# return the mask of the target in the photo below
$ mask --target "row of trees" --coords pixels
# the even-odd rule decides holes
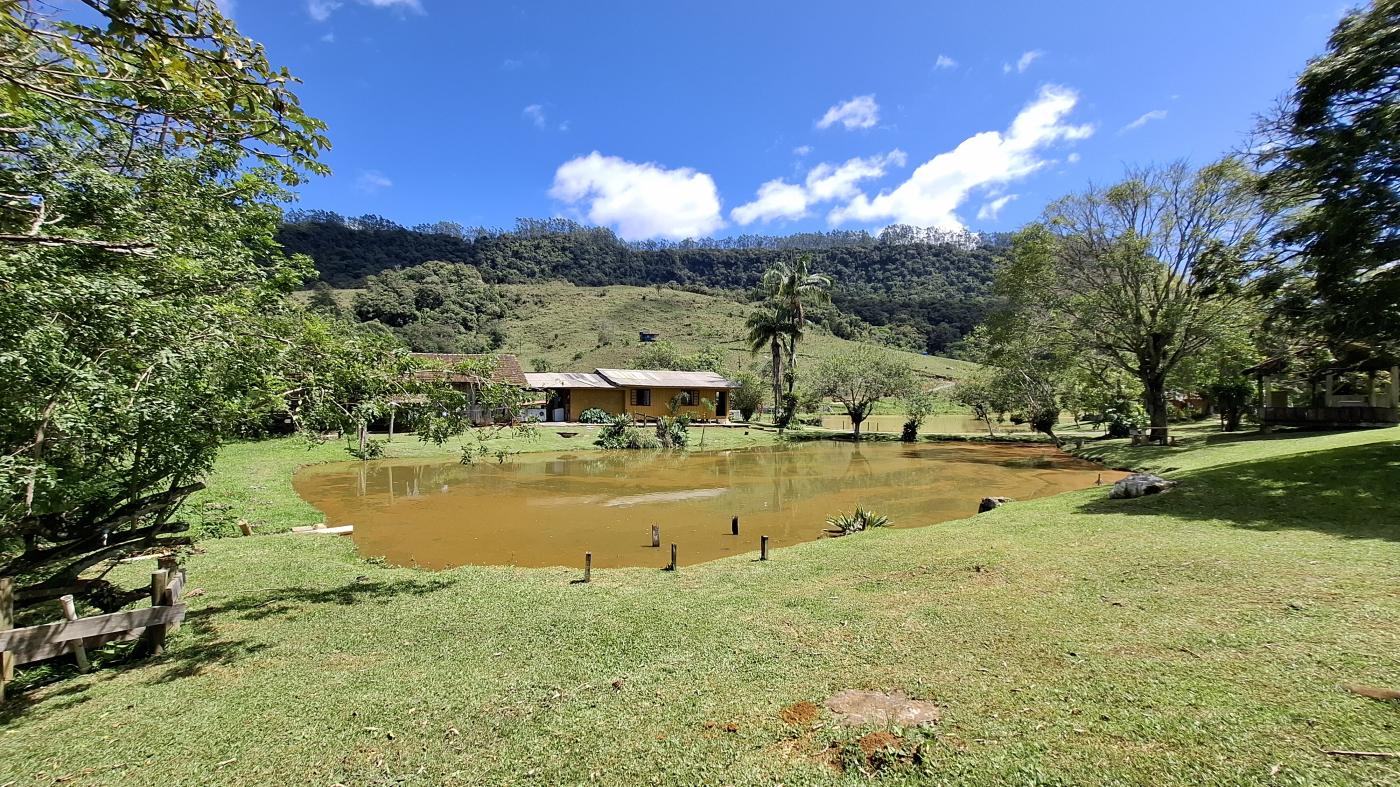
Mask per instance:
[[[815,308],[808,316],[844,338],[867,339],[921,351],[940,352],[972,330],[986,315],[994,261],[1005,248],[1005,237],[930,233],[907,228],[889,228],[877,238],[864,233],[815,233],[821,238],[751,238],[731,243],[625,244],[606,228],[583,227],[563,219],[521,220],[513,231],[466,229],[445,222],[406,229],[374,216],[346,219],[322,212],[305,212],[282,226],[277,238],[287,250],[312,257],[323,281],[338,287],[363,287],[368,278],[396,268],[407,269],[433,260],[473,265],[489,284],[559,279],[586,286],[662,284],[762,299],[764,273],[779,263],[791,267],[805,254],[809,269],[842,281],[841,290],[832,293],[833,306]]]

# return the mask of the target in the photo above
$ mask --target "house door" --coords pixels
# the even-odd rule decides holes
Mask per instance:
[[[718,392],[716,413],[717,417],[727,417],[728,407],[728,390],[722,390]]]

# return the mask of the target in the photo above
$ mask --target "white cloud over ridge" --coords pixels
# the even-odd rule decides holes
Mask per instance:
[[[956,68],[958,64],[956,60],[944,54],[939,54],[936,60],[934,68],[939,69],[949,69]]]
[[[314,21],[323,22],[327,20],[339,9],[345,4],[340,0],[307,0],[307,13]],[[389,8],[417,13],[425,13],[420,0],[356,0],[359,4],[377,8]]]
[[[756,198],[752,201],[736,207],[730,213],[730,219],[741,225],[747,225],[756,221],[793,220],[807,216],[811,207],[818,204],[849,199],[860,193],[856,185],[859,181],[883,177],[890,166],[903,166],[907,160],[906,153],[896,149],[886,154],[864,158],[853,158],[839,165],[824,162],[816,165],[808,171],[802,184],[791,184],[780,178],[766,182],[759,187]]]
[[[1167,119],[1168,113],[1166,110],[1157,109],[1146,112],[1134,120],[1123,127],[1120,131],[1124,132],[1141,128],[1150,122]]]
[[[825,129],[838,123],[848,130],[871,128],[879,122],[879,107],[873,94],[854,97],[846,101],[830,107],[821,118],[816,121],[816,128]]]
[[[613,227],[622,238],[629,240],[657,238],[679,239],[705,237],[723,227],[720,199],[713,178],[708,174],[684,167],[669,169],[654,163],[636,163],[595,151],[565,162],[557,169],[549,196],[577,210],[593,223]]]
[[[983,204],[976,215],[979,221],[995,220],[998,216],[1003,208],[1012,201],[1019,197],[1015,194],[1010,194],[993,199]]]
[[[884,221],[953,230],[965,228],[956,211],[974,191],[998,187],[1030,175],[1052,162],[1040,155],[1044,148],[1056,143],[1082,140],[1093,134],[1092,124],[1070,124],[1065,121],[1080,99],[1075,91],[1062,86],[1045,85],[1035,98],[1021,109],[1005,132],[985,131],[969,137],[952,150],[939,154],[916,168],[904,183],[871,197],[861,192],[828,214],[828,221],[834,225],[849,221],[872,223]]]
[[[356,188],[364,193],[371,194],[393,186],[392,180],[377,170],[367,170],[361,172],[356,181]]]
[[[546,118],[543,106],[539,104],[532,104],[525,107],[522,111],[522,116],[529,120],[537,128],[543,130],[546,125]]]
[[[1003,73],[1009,73],[1014,70],[1018,73],[1025,73],[1035,61],[1044,56],[1044,52],[1040,50],[1031,50],[1023,53],[1018,59],[1015,64],[1007,63],[1003,63]]]

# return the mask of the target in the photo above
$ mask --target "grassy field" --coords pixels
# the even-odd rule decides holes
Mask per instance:
[[[1400,429],[1252,438],[1191,433],[1180,448],[1131,449],[1115,441],[1087,449],[1114,464],[1158,467],[1181,481],[1181,488],[1160,497],[1110,502],[1102,488],[1010,505],[973,518],[917,529],[883,530],[778,550],[767,564],[743,556],[667,573],[641,569],[600,570],[589,585],[570,584],[577,571],[466,567],[438,573],[383,567],[359,559],[347,539],[286,535],[210,540],[189,561],[192,614],[164,657],[32,689],[5,708],[0,734],[0,784],[521,784],[866,784],[954,784],[1335,785],[1400,783],[1400,761],[1327,755],[1321,749],[1400,750],[1400,707],[1341,691],[1343,682],[1400,687]],[[847,688],[896,689],[940,703],[943,720],[930,729],[895,729],[882,739],[783,709]],[[216,472],[215,490],[260,482],[270,519],[296,513],[281,475],[297,461],[280,442],[232,450]]]
[[[579,287],[562,281],[503,286],[515,301],[511,316],[501,324],[507,340],[501,351],[517,354],[528,372],[534,359],[542,359],[551,371],[590,371],[596,368],[630,367],[641,348],[637,338],[640,331],[655,332],[687,354],[713,344],[726,350],[729,369],[758,368],[765,359],[751,355],[743,341],[744,323],[754,306],[721,298],[676,290],[629,286]],[[887,350],[908,360],[923,376],[958,380],[976,365],[964,361],[893,350]],[[813,330],[800,346],[799,367],[843,349],[873,347]],[[347,307],[353,297],[354,290],[339,290],[336,297]]]

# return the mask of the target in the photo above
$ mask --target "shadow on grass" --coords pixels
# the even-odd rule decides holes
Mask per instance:
[[[1195,520],[1226,520],[1238,526],[1259,530],[1304,529],[1352,538],[1374,538],[1400,542],[1400,450],[1391,443],[1379,443],[1221,466],[1176,476],[1181,486],[1168,494],[1132,500],[1096,499],[1080,507],[1083,513],[1094,514],[1167,516]]]
[[[363,576],[341,586],[315,590],[295,586],[262,590],[190,612],[171,645],[161,656],[147,657],[142,642],[113,643],[91,653],[95,671],[83,677],[67,655],[29,666],[22,671],[18,681],[7,688],[17,690],[0,705],[0,727],[22,718],[61,712],[90,701],[90,691],[117,677],[140,670],[149,670],[148,684],[165,684],[200,675],[213,667],[231,665],[266,650],[269,645],[221,638],[217,623],[220,619],[234,615],[254,621],[299,611],[313,605],[375,603],[400,595],[424,595],[448,588],[454,583],[442,580],[374,581]]]

